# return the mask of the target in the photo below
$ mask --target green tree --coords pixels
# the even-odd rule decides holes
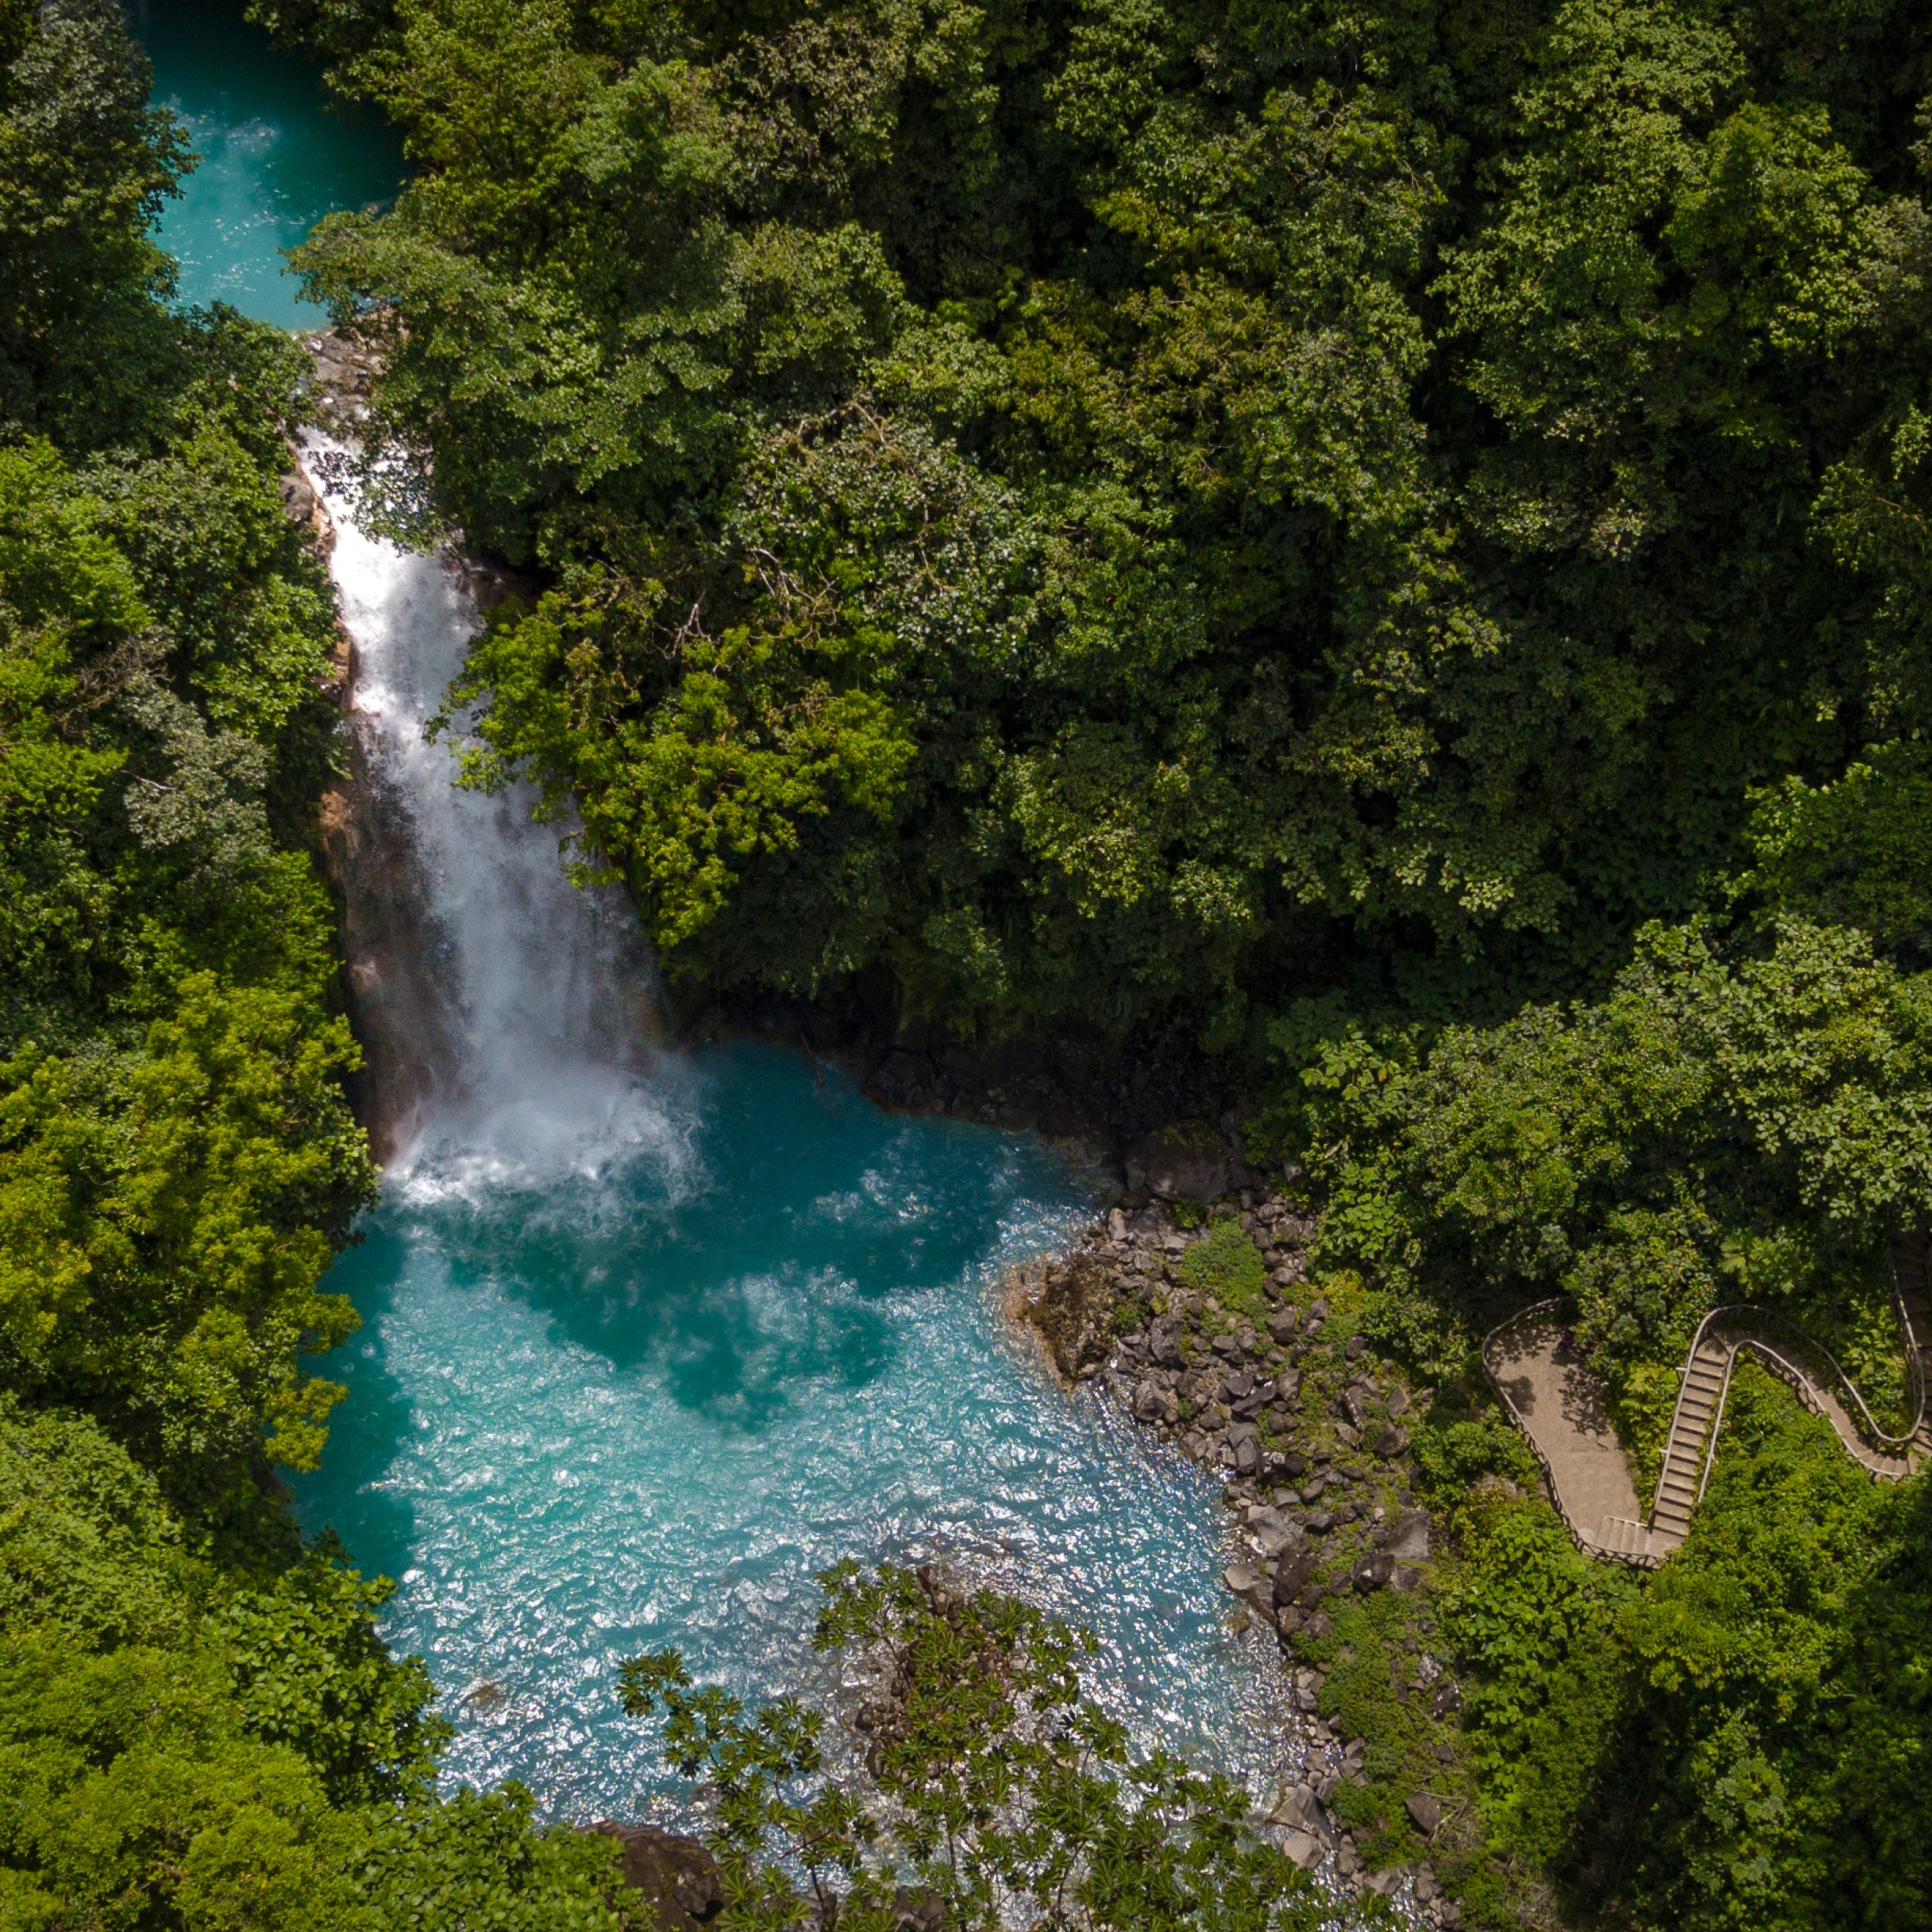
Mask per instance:
[[[869,1700],[860,1714],[869,1793],[839,1774],[821,1716],[788,1698],[748,1715],[740,1701],[715,1687],[695,1688],[675,1651],[656,1652],[623,1666],[623,1701],[634,1717],[662,1718],[666,1756],[681,1775],[706,1783],[715,1805],[711,1841],[720,1860],[731,1926],[786,1927],[830,1915],[864,1932],[885,1932],[902,1919],[906,1882],[926,1889],[952,1927],[995,1928],[1014,1921],[1080,1928],[1200,1927],[1235,1932],[1333,1924],[1337,1907],[1283,1854],[1247,1829],[1246,1794],[1226,1779],[1199,1775],[1168,1754],[1134,1754],[1123,1727],[1081,1698],[1078,1665],[1092,1641],[1027,1605],[989,1592],[960,1594],[929,1569],[863,1574],[848,1563],[826,1574],[828,1598],[814,1640],[820,1650],[851,1650],[871,1674]]]

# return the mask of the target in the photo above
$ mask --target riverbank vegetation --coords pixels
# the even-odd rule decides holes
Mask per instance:
[[[1324,1220],[1316,1265],[1358,1275],[1364,1331],[1470,1407],[1436,1497],[1481,1584],[1461,1621],[1485,1823],[1500,1859],[1544,1875],[1552,1913],[1651,1927],[1890,1925],[1920,1897],[1932,1723],[1906,1632],[1923,1600],[1924,1482],[1882,1495],[1837,1469],[1774,1392],[1743,1392],[1712,1497],[1687,1546],[1654,1582],[1605,1582],[1551,1534],[1457,1502],[1516,1480],[1484,1454],[1472,1342],[1508,1308],[1563,1292],[1641,1467],[1653,1463],[1686,1338],[1712,1305],[1750,1299],[1832,1348],[1895,1421],[1906,1395],[1880,1271],[1884,1243],[1927,1207],[1927,453],[1932,26],[1903,0],[1522,0],[1513,5],[1089,0],[577,8],[556,0],[261,0],[262,16],[397,122],[418,174],[388,214],[332,217],[302,255],[314,288],[385,356],[373,425],[397,527],[463,531],[529,574],[531,593],[499,611],[454,696],[478,711],[463,752],[474,783],[526,771],[582,813],[583,863],[630,885],[674,990],[691,1003],[775,992],[853,1012],[918,1042],[1075,1040],[1123,1060],[1177,1042],[1238,1070],[1256,1162],[1292,1160]]]
[[[1134,1754],[1125,1727],[1081,1699],[1079,1672],[1093,1642],[1037,1610],[992,1592],[962,1592],[928,1567],[864,1574],[849,1563],[828,1573],[814,1647],[840,1654],[861,1672],[869,1700],[857,1714],[872,1788],[868,1794],[824,1787],[820,1775],[829,1761],[824,1716],[787,1700],[753,1713],[717,1687],[695,1687],[674,1650],[633,1659],[623,1667],[625,1706],[632,1716],[661,1722],[668,1761],[712,1795],[721,1878],[727,1896],[749,1903],[734,1922],[764,1932],[834,1920],[859,1932],[909,1932],[909,1928],[1054,1924],[1083,1932],[1107,1927],[1200,1927],[1200,1932],[1312,1932],[1337,1923],[1338,1906],[1277,1847],[1247,1829],[1249,1795],[1231,1780],[1201,1774],[1168,1753]]]

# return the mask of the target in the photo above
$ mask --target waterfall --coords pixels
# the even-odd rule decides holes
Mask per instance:
[[[359,1101],[386,1161],[383,1197],[329,1278],[365,1316],[364,1329],[330,1364],[348,1389],[321,1470],[296,1485],[304,1527],[337,1531],[365,1571],[396,1579],[384,1635],[426,1659],[456,1730],[443,1769],[451,1783],[524,1780],[547,1816],[685,1817],[690,1797],[617,1694],[623,1660],[671,1641],[696,1676],[755,1703],[782,1693],[835,1702],[842,1666],[814,1648],[820,1575],[833,1561],[943,1562],[1095,1631],[1089,1688],[1142,1744],[1170,1743],[1270,1789],[1295,1746],[1269,1632],[1229,1628],[1213,1484],[1112,1408],[1065,1395],[1004,1329],[996,1295],[1005,1268],[1062,1241],[1093,1210],[1093,1181],[1075,1155],[960,1121],[881,1113],[841,1071],[743,1040],[681,1054],[654,1044],[650,964],[621,897],[570,885],[558,847],[568,825],[534,823],[529,790],[463,791],[448,746],[423,738],[481,620],[466,572],[366,534],[318,445],[311,452],[334,526],[331,564],[352,649],[349,777],[324,815],[343,909],[354,1014],[371,1065]]]
[[[639,1146],[662,1151],[668,1138],[652,978],[629,909],[615,890],[571,885],[561,849],[573,826],[534,819],[534,790],[520,783],[492,794],[460,788],[450,745],[425,735],[482,621],[468,575],[450,558],[409,553],[358,527],[351,492],[325,439],[312,436],[306,451],[334,528],[330,562],[352,651],[349,706],[352,781],[327,814],[332,854],[343,893],[351,1000],[369,1061],[365,1111],[393,1181],[426,1187],[599,1169]]]

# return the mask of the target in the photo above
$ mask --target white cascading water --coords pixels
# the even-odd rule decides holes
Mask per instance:
[[[358,529],[331,447],[317,437],[309,445],[335,532],[331,565],[355,655],[351,706],[365,819],[380,824],[389,872],[401,875],[414,931],[399,945],[398,908],[388,908],[380,952],[351,959],[351,976],[370,1028],[397,1060],[409,1095],[386,1124],[392,1183],[465,1186],[512,1168],[526,1174],[595,1168],[647,1146],[663,1152],[672,1137],[652,1067],[653,987],[628,909],[614,892],[572,885],[560,849],[569,823],[534,822],[533,790],[521,783],[491,795],[458,787],[451,743],[425,736],[482,621],[466,580],[448,559],[406,552]]]

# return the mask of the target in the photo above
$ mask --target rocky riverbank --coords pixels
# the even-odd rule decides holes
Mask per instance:
[[[1223,1578],[1241,1622],[1260,1621],[1275,1632],[1306,1734],[1305,1771],[1268,1814],[1293,1857],[1350,1889],[1395,1898],[1429,1926],[1454,1927],[1462,1917],[1438,1872],[1474,1850],[1463,1827],[1454,1718],[1461,1695],[1452,1674],[1429,1648],[1434,1529],[1411,1463],[1412,1431],[1434,1398],[1376,1355],[1361,1330],[1363,1295],[1352,1278],[1312,1280],[1307,1253],[1315,1224],[1287,1192],[1251,1184],[1208,1210],[1186,1197],[1177,1159],[1149,1171],[1158,1140],[1128,1161],[1131,1189],[1071,1250],[1017,1272],[1010,1284],[1016,1312],[1036,1329],[1060,1375],[1098,1393],[1223,1479],[1235,1551]]]

